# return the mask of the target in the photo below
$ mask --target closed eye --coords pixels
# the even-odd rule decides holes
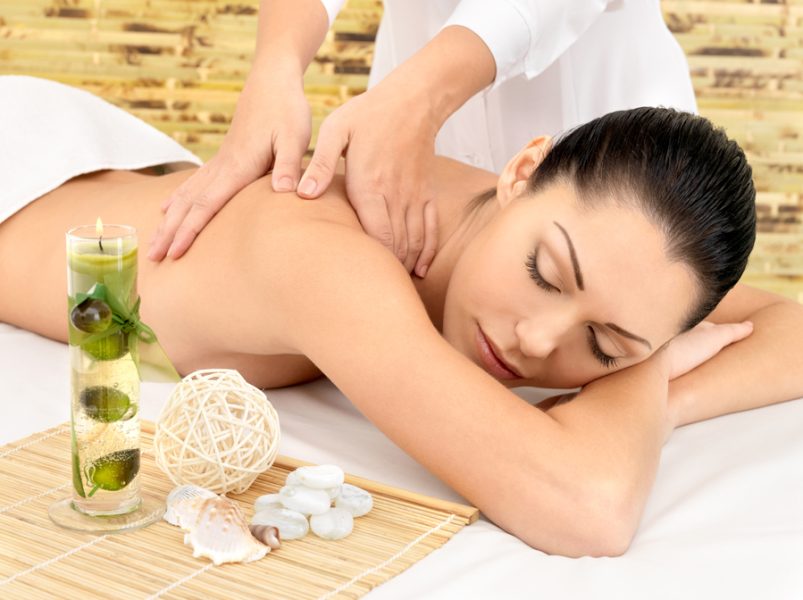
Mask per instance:
[[[537,254],[540,246],[537,246],[528,256],[525,264],[530,275],[537,285],[548,292],[554,292],[561,293],[560,289],[546,281],[540,273],[537,266]]]
[[[588,326],[588,338],[592,353],[599,362],[606,368],[614,368],[617,364],[617,358],[609,356],[601,350],[592,327]]]

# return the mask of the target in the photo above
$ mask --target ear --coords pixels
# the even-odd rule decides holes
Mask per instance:
[[[533,139],[517,154],[509,161],[502,171],[497,183],[497,200],[503,207],[527,189],[527,183],[530,176],[541,163],[552,146],[552,137],[545,135]]]

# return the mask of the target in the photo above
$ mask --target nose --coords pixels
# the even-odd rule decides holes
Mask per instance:
[[[568,324],[562,323],[560,319],[554,315],[549,316],[545,315],[540,317],[523,319],[515,325],[515,333],[518,339],[520,351],[526,357],[543,359],[550,355],[558,346],[567,329]]]

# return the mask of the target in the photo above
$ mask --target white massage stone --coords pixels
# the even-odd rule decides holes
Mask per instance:
[[[303,485],[299,477],[298,468],[296,470],[289,472],[287,476],[285,481],[285,485]]]
[[[310,517],[310,527],[315,534],[324,539],[331,540],[335,540],[343,538],[350,534],[353,529],[353,518],[351,514],[348,510],[335,507],[320,515],[314,515]]]
[[[331,499],[326,491],[322,489],[314,489],[298,485],[286,485],[280,489],[279,493],[281,501],[284,507],[297,511],[305,515],[317,515],[325,512],[331,507]]]
[[[373,501],[370,493],[356,486],[344,482],[341,492],[335,500],[335,506],[349,511],[353,517],[359,517],[368,513],[373,508]]]
[[[268,494],[260,496],[255,500],[254,507],[255,512],[258,512],[267,508],[281,508],[284,506],[282,502],[280,494]]]
[[[329,488],[328,487],[325,491],[329,494],[330,499],[334,500],[336,498],[340,495],[342,488],[342,484],[337,486]]]
[[[327,465],[306,466],[300,467],[293,472],[298,473],[294,477],[294,482],[296,477],[299,483],[307,487],[317,489],[325,489],[338,486],[344,482],[344,471],[336,465],[326,464]]]
[[[284,508],[266,508],[255,513],[251,520],[251,525],[261,525],[274,526],[279,529],[280,537],[282,541],[286,540],[299,539],[305,536],[309,530],[309,524],[306,516],[296,511]]]

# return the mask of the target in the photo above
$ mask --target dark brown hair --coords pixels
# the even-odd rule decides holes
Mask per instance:
[[[742,276],[756,237],[755,192],[751,169],[741,148],[720,129],[701,116],[666,108],[642,107],[610,113],[579,126],[560,136],[528,181],[528,193],[537,193],[558,182],[572,185],[583,207],[591,208],[607,201],[630,204],[639,209],[665,234],[667,258],[688,265],[698,283],[698,295],[680,327],[679,333],[692,328],[707,316]],[[487,190],[473,199],[468,209],[477,208],[495,195],[495,190]]]

